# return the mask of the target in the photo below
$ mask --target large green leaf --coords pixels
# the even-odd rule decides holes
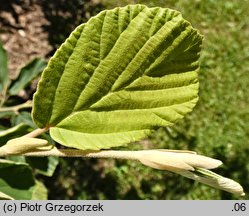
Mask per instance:
[[[43,185],[39,182],[35,181],[34,177],[32,173],[32,169],[28,166],[28,164],[10,161],[8,160],[4,160],[0,159],[0,192],[11,197],[11,198],[18,199],[46,199],[47,195],[47,192]]]
[[[8,75],[8,69],[7,65],[8,63],[7,54],[4,48],[3,47],[1,40],[0,42],[0,93],[7,87],[9,82]],[[1,100],[1,96],[0,98]]]
[[[43,73],[34,98],[33,118],[38,127],[50,127],[50,133],[53,139],[64,145],[82,149],[99,149],[122,145],[142,138],[158,127],[171,125],[193,109],[198,99],[198,79],[197,74],[199,67],[198,61],[202,38],[198,33],[177,11],[161,8],[149,8],[143,5],[131,5],[104,11],[92,18],[85,24],[79,25],[51,59]]]
[[[28,64],[21,69],[20,73],[16,79],[12,82],[9,90],[9,94],[11,95],[15,95],[17,94],[24,88],[36,77],[42,72],[46,65],[46,64],[45,60],[37,58],[33,60]]]

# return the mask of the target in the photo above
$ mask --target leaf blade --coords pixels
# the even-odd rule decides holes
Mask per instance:
[[[77,28],[57,52],[42,75],[42,79],[34,98],[33,119],[39,127],[51,127],[50,134],[56,141],[64,145],[82,149],[99,149],[120,145],[143,138],[155,129],[162,126],[169,126],[192,110],[198,99],[198,79],[197,75],[199,68],[198,60],[202,38],[195,29],[174,10],[159,8],[148,8],[142,5],[134,5],[102,12]],[[56,61],[65,53],[63,67],[57,68]],[[52,82],[51,72],[55,77],[56,81]],[[80,142],[88,142],[92,144],[80,144]],[[74,137],[75,146],[70,138]],[[49,98],[44,98],[47,92]],[[43,99],[44,103],[38,104]]]

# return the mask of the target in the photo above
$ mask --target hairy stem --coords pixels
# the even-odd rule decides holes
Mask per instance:
[[[0,112],[4,112],[11,111],[16,113],[21,109],[27,108],[31,108],[32,106],[32,101],[30,100],[26,101],[25,103],[10,107],[4,107],[0,108]]]
[[[84,150],[70,149],[58,149],[54,147],[53,149],[46,151],[37,151],[25,153],[21,154],[25,156],[40,157],[50,156],[67,157],[75,157],[94,158],[106,158],[121,159],[125,159],[138,160],[140,153],[140,151],[122,151],[116,150],[118,151],[113,150],[109,150],[91,151]]]

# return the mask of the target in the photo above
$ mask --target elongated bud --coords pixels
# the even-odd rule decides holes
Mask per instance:
[[[49,144],[48,144],[47,140],[40,139],[36,138],[22,137],[18,138],[16,138],[8,141],[5,145],[0,148],[0,156],[8,155],[12,155],[25,153],[31,151],[44,150],[48,150],[52,148],[54,146]]]
[[[242,186],[238,183],[232,180],[219,175],[209,170],[216,168],[223,163],[219,160],[200,155],[198,155],[194,152],[178,151],[158,150],[148,150],[140,151],[141,153],[139,157],[140,162],[145,165],[156,169],[172,171],[185,177],[195,180],[213,187],[219,189],[242,196],[245,195]]]
[[[223,163],[219,160],[218,160],[204,156],[198,155],[195,152],[175,151],[159,150],[149,150],[145,151],[142,153],[140,159],[139,157],[140,162],[147,166],[157,169],[173,171],[183,170],[194,171],[196,167],[210,169],[216,168],[222,164]]]

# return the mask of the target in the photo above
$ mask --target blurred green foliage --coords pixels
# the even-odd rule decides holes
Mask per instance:
[[[173,1],[155,0],[151,1],[147,0],[125,0],[121,1],[102,0],[103,7],[108,8],[126,5],[130,3],[139,3],[154,6],[168,7],[180,11],[205,38],[201,55],[200,82],[200,96],[198,104],[192,113],[176,124],[173,128],[159,129],[144,145],[138,144],[128,145],[128,149],[153,148],[188,149],[205,155],[220,159],[224,162],[223,166],[217,170],[218,173],[238,181],[243,185],[245,192],[249,193],[249,165],[248,161],[249,151],[249,87],[249,79],[248,75],[249,69],[249,29],[248,14],[249,2],[244,0],[238,1],[193,0]],[[67,198],[74,199],[241,199],[241,198],[228,193],[216,190],[168,172],[153,170],[132,161],[96,160],[84,160],[68,159],[63,160],[53,179],[61,192],[55,194],[51,189],[50,198],[57,199],[63,199]],[[49,180],[48,186],[54,184]],[[249,199],[247,194],[243,199]]]
[[[0,88],[0,147],[5,144],[11,139],[23,136],[28,133],[37,128],[33,122],[30,113],[32,104],[31,100],[26,100],[32,98],[32,91],[31,87],[36,78],[40,76],[47,63],[44,59],[36,58],[30,62],[19,71],[19,75],[13,80],[9,79],[7,66],[8,62],[7,53],[0,41],[1,64],[0,67],[1,80],[2,88]],[[58,163],[58,158],[54,157],[38,158],[19,156],[10,156],[3,159],[0,158],[0,199],[5,199],[7,194],[8,199],[47,199],[47,189],[42,182],[39,181],[35,178],[37,175],[52,176]],[[53,143],[49,135],[43,134],[43,138],[47,139],[51,143]]]

